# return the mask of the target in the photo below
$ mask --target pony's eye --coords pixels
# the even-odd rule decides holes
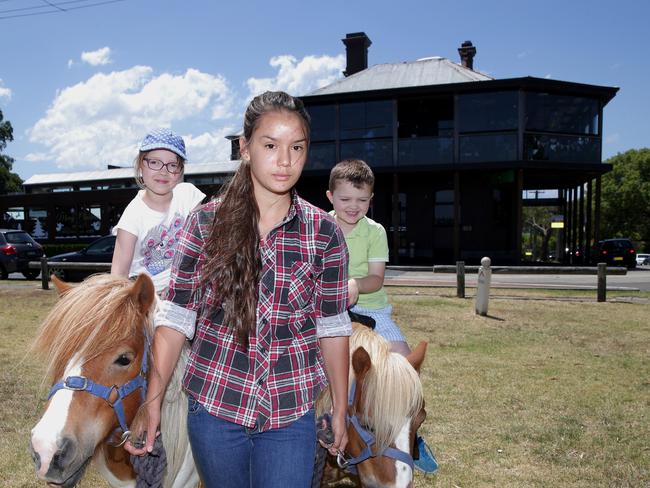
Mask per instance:
[[[122,354],[113,362],[116,364],[122,366],[126,366],[130,364],[132,360],[126,354]]]

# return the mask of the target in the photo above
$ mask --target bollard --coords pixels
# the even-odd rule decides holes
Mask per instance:
[[[606,302],[606,279],[607,267],[606,263],[598,263],[597,268],[598,266],[597,289],[597,302]]]
[[[465,270],[464,261],[456,261],[457,287],[457,298],[465,298]]]
[[[48,257],[45,256],[41,257],[41,275],[42,289],[44,290],[48,290],[49,288],[49,272],[47,258]]]
[[[490,268],[491,260],[488,256],[481,259],[481,266],[478,271],[477,288],[475,302],[475,313],[482,316],[487,316],[488,310],[489,297],[491,278],[491,270]]]

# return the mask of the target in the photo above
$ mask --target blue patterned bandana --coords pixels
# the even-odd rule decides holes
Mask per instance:
[[[180,156],[183,160],[187,159],[184,140],[179,136],[173,133],[170,129],[164,128],[156,129],[147,134],[141,143],[139,150],[142,152],[158,149],[166,149],[171,151]]]

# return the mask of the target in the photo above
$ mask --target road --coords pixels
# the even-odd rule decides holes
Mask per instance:
[[[596,289],[596,275],[561,275],[531,274],[492,274],[492,286],[499,288],[535,288],[558,289]],[[456,278],[454,274],[434,273],[430,271],[407,271],[388,269],[386,273],[386,285],[439,286],[456,287]],[[650,291],[650,266],[643,266],[633,270],[629,270],[626,276],[611,275],[607,277],[607,286],[608,290]],[[476,274],[466,274],[466,287],[476,287]],[[12,273],[9,277],[10,281],[26,281],[21,273]]]

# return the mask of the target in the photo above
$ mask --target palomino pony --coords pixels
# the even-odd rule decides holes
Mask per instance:
[[[112,487],[135,487],[135,473],[128,454],[120,444],[125,440],[124,431],[129,429],[143,400],[148,360],[149,341],[152,336],[152,317],[157,301],[152,280],[144,274],[133,281],[105,274],[90,277],[80,285],[72,287],[52,277],[61,297],[43,323],[34,347],[47,358],[47,377],[53,385],[42,417],[32,431],[30,446],[38,477],[52,485],[67,487],[74,486],[82,477],[88,464],[92,459],[100,473]],[[161,429],[167,456],[167,465],[163,487],[194,487],[198,480],[186,432],[187,401],[181,390],[181,376],[187,356],[185,350],[168,388],[163,405]]]
[[[340,478],[342,470],[362,487],[383,488],[406,488],[411,486],[413,478],[413,462],[415,433],[425,419],[423,392],[419,372],[425,356],[427,343],[422,341],[407,358],[391,351],[387,341],[367,327],[353,323],[353,333],[350,339],[351,362],[348,419],[348,445],[345,452],[336,459],[329,457],[320,485],[326,487],[330,481]],[[330,411],[330,396],[327,390],[320,397],[316,408],[319,413]]]

